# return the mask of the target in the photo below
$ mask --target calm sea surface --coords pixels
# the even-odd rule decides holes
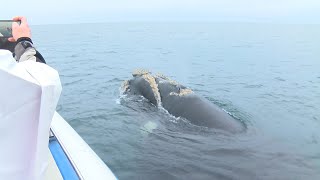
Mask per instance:
[[[60,102],[57,110],[75,129],[108,165],[120,179],[289,179],[320,179],[320,25],[226,24],[194,23],[111,23],[107,24],[52,25],[32,27],[34,42],[49,64],[60,72],[63,90]],[[132,71],[138,68],[144,68],[156,73],[162,73],[192,89],[198,94],[216,104],[246,124],[248,130],[243,134],[229,135],[214,130],[193,125],[184,120],[175,118],[152,105],[140,97],[135,98],[122,96],[119,89],[123,81],[131,78]]]

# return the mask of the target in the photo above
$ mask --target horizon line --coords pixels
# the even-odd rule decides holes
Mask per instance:
[[[112,23],[206,23],[227,24],[264,24],[285,25],[320,25],[320,22],[292,22],[272,21],[262,21],[236,20],[110,20],[108,21],[94,21],[88,22],[90,21],[78,22],[62,22],[60,23],[56,22],[48,23],[31,23],[29,24],[33,26],[46,25],[71,25],[90,24],[96,24],[103,23],[101,24]]]

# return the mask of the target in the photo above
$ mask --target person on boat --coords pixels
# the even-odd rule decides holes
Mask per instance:
[[[38,62],[46,63],[43,57],[35,48],[31,39],[31,31],[25,17],[18,16],[13,18],[14,21],[19,21],[21,22],[20,25],[16,22],[12,23],[12,33],[13,37],[9,38],[8,41],[12,42],[16,42],[16,45],[14,49],[13,55],[17,62],[21,62],[23,61],[30,60]]]
[[[8,50],[0,49],[0,141],[0,179],[21,180],[42,180],[48,178],[47,171],[50,151],[48,147],[50,126],[61,92],[61,85],[59,75],[57,71],[47,65],[42,55],[36,50],[31,39],[31,31],[28,25],[26,18],[21,16],[13,18],[14,21],[21,21],[20,26],[17,22],[12,24],[12,37],[7,40],[16,44],[12,53]]]

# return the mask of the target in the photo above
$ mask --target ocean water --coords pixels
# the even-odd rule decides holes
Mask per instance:
[[[320,179],[320,25],[297,25],[198,23],[108,23],[102,24],[52,25],[32,26],[34,43],[49,64],[60,72],[63,91],[57,110],[98,154],[114,172],[119,179],[291,179]],[[199,95],[206,98],[246,124],[247,128],[245,133],[231,135],[207,128],[195,126],[182,119],[173,117],[140,97],[121,96],[120,87],[123,81],[131,78],[132,71],[141,68],[149,70],[154,73],[161,73],[192,89]]]

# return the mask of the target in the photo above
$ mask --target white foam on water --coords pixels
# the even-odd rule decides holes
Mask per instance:
[[[169,120],[170,122],[177,123],[181,120],[181,119],[180,115],[179,117],[177,117],[171,114],[161,105],[162,106],[158,106],[158,109],[163,112],[170,117]]]
[[[119,86],[119,97],[116,99],[115,100],[116,104],[120,105],[121,104],[121,100],[123,100],[127,99],[127,95],[128,96],[125,92],[127,92],[129,90],[127,86],[128,81],[124,81],[124,82],[121,86],[120,88]]]
[[[116,104],[120,105],[121,103],[121,99],[119,98],[117,99],[115,99]]]

